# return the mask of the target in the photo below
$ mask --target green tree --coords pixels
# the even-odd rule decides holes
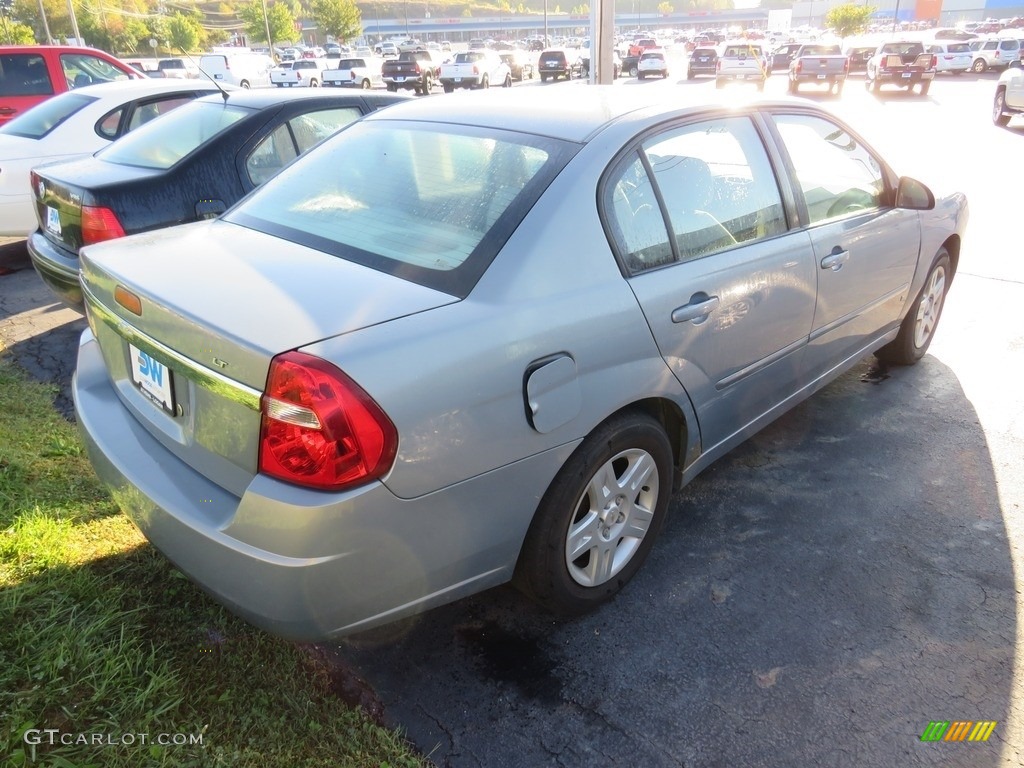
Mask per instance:
[[[286,2],[275,2],[267,5],[267,22],[270,28],[270,33],[274,43],[291,43],[299,40],[299,34],[295,26],[295,16]],[[266,40],[266,31],[262,3],[258,0],[250,3],[239,8],[239,17],[244,21],[246,33],[251,40]]]
[[[362,32],[361,12],[352,0],[312,0],[311,11],[312,18],[317,24],[321,32],[341,40],[346,40],[360,36]]]
[[[33,28],[21,22],[12,20],[5,15],[0,23],[0,36],[6,44],[15,45],[31,45],[37,42]]]
[[[167,24],[168,41],[173,51],[191,52],[198,49],[201,37],[202,30],[199,24],[191,17],[179,12],[176,12],[169,17]]]
[[[860,33],[867,28],[872,14],[876,9],[868,6],[850,3],[843,5],[835,6],[828,10],[825,17],[825,26],[834,32],[838,37],[843,38]]]
[[[465,17],[472,17],[472,12],[470,8],[466,7],[462,12],[462,16]]]
[[[660,14],[664,16],[670,15],[674,12],[674,8],[669,2],[663,1],[658,4],[657,8]]]

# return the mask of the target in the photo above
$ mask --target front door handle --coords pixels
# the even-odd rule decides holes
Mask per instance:
[[[841,269],[843,265],[849,258],[849,252],[841,249],[837,245],[830,254],[822,259],[821,264],[821,268],[830,270],[835,272]]]
[[[709,297],[703,293],[693,294],[688,304],[675,309],[670,316],[673,323],[680,323],[692,321],[696,324],[703,322],[718,306],[721,300],[716,296]]]

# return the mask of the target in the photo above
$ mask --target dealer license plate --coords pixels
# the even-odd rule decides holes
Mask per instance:
[[[171,414],[175,414],[175,408],[172,373],[168,367],[164,365],[130,343],[129,350],[131,358],[131,373],[133,382],[151,399]]]
[[[58,236],[62,235],[61,223],[60,222],[59,211],[55,208],[51,206],[47,206],[46,211],[46,229],[50,232]]]

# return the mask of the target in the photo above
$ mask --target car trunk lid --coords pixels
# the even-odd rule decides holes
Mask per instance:
[[[90,325],[99,342],[112,383],[139,422],[189,465],[234,493],[242,493],[256,471],[260,418],[259,406],[273,356],[327,338],[455,302],[455,297],[306,247],[220,220],[142,234],[81,251],[82,283]]]
[[[37,167],[34,172],[32,193],[40,230],[49,241],[73,258],[83,246],[82,207],[103,205],[103,188],[109,184],[123,185],[160,175],[159,170],[116,165],[92,157],[60,164],[51,168],[47,166]]]

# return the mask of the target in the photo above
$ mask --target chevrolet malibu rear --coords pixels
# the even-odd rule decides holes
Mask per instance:
[[[658,354],[612,259],[601,277],[536,286],[507,249],[522,250],[559,225],[542,217],[526,232],[516,228],[578,147],[570,141],[488,129],[380,122],[344,132],[265,191],[260,190],[219,219],[86,247],[81,251],[82,289],[90,330],[83,335],[74,387],[77,413],[94,464],[120,504],[152,543],[213,596],[257,625],[288,638],[323,638],[365,629],[509,581],[536,503],[579,438],[556,430],[574,415],[574,377],[561,374],[568,359],[550,336],[549,313],[572,293],[583,299],[566,319],[604,367],[605,338],[639,333],[654,360]],[[550,363],[551,352],[562,361],[550,383],[536,379],[538,415],[527,417],[523,376]],[[596,221],[591,246],[609,248]],[[567,404],[545,385],[570,391]]]

